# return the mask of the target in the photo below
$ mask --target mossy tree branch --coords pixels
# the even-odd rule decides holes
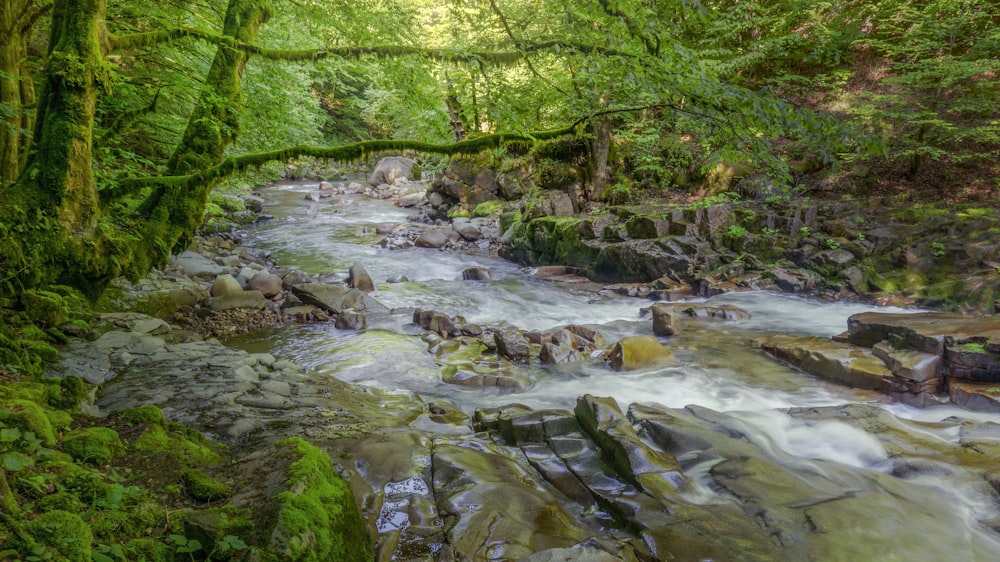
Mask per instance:
[[[156,190],[189,188],[196,185],[211,183],[235,173],[278,161],[282,162],[301,157],[309,157],[344,162],[354,161],[372,154],[389,151],[412,151],[430,154],[439,154],[451,156],[463,154],[474,154],[506,145],[522,143],[526,144],[577,134],[582,119],[566,127],[552,130],[518,133],[498,133],[450,144],[440,144],[409,140],[371,140],[333,147],[322,147],[302,145],[271,151],[231,156],[218,165],[188,175],[170,176],[154,176],[122,180],[115,188],[101,190],[102,201],[106,203],[150,187]]]
[[[524,60],[531,54],[539,52],[560,52],[634,57],[638,54],[598,46],[553,39],[537,42],[519,42],[516,51],[466,51],[455,49],[433,48],[405,45],[386,45],[356,46],[320,49],[285,50],[268,48],[240,41],[230,36],[215,34],[192,28],[181,27],[149,32],[109,36],[111,49],[116,52],[148,47],[181,39],[194,38],[274,60],[291,61],[313,61],[332,57],[350,59],[357,59],[365,56],[394,57],[417,55],[444,62],[485,62],[502,65],[513,64]]]

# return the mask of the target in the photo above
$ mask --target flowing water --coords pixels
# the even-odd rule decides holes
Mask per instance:
[[[959,443],[961,429],[971,423],[990,429],[1000,422],[1000,416],[971,413],[954,407],[918,409],[892,404],[882,395],[829,384],[773,361],[748,345],[750,339],[769,332],[831,336],[843,331],[851,314],[873,309],[861,304],[821,302],[771,293],[733,293],[708,299],[709,304],[731,304],[752,313],[751,321],[690,323],[665,343],[679,360],[676,365],[621,374],[597,362],[553,368],[531,365],[517,368],[532,382],[523,392],[455,386],[441,382],[441,363],[418,336],[406,313],[361,332],[336,330],[331,323],[286,326],[235,343],[251,351],[266,351],[346,381],[390,390],[415,391],[429,400],[448,399],[470,414],[474,409],[517,402],[533,407],[572,408],[581,394],[613,397],[623,406],[637,402],[677,408],[695,404],[729,415],[754,444],[789,466],[815,471],[821,462],[891,474],[898,449],[888,450],[885,441],[847,422],[790,415],[786,410],[857,403],[876,404],[892,414],[897,426],[924,449]],[[530,271],[486,253],[469,254],[420,248],[389,250],[377,246],[376,224],[405,222],[410,211],[364,196],[340,196],[314,203],[303,196],[317,185],[297,182],[265,189],[266,211],[276,217],[257,226],[244,243],[270,251],[279,264],[312,274],[345,276],[352,263],[362,263],[378,285],[374,297],[391,308],[430,308],[483,324],[505,321],[524,329],[541,330],[568,324],[596,325],[611,338],[651,332],[650,320],[639,316],[650,300],[601,296],[570,284],[536,279]],[[956,559],[1000,559],[1000,535],[978,522],[999,517],[997,496],[981,478],[955,478],[950,470],[909,478],[910,494],[926,494],[939,512],[930,517],[899,513],[897,525],[927,525],[935,546],[895,544],[887,560],[940,560],[958,552]],[[461,272],[472,265],[487,266],[493,276],[491,281],[462,281]],[[410,281],[393,285],[382,281],[402,274]],[[865,539],[892,542],[891,536],[869,537]]]

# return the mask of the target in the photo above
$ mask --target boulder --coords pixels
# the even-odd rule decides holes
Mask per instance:
[[[480,240],[484,235],[479,228],[474,224],[470,222],[463,222],[461,223],[456,223],[453,228],[464,239],[470,241]]]
[[[317,306],[335,314],[340,314],[343,310],[354,309],[368,313],[387,314],[391,311],[384,305],[360,290],[337,285],[321,283],[310,283],[292,286],[292,293],[305,303]]]
[[[465,269],[462,273],[462,280],[471,280],[484,281],[492,279],[488,268],[481,266],[476,266]]]
[[[447,315],[438,311],[430,310],[416,309],[413,315],[413,322],[425,330],[437,333],[443,337],[448,337],[456,331],[456,325],[453,319]]]
[[[604,340],[600,333],[581,326],[568,326],[547,337],[542,343],[539,357],[543,363],[552,364],[560,364],[578,362],[585,360],[597,349],[603,346]]]
[[[336,318],[335,325],[336,329],[355,330],[363,330],[366,326],[366,319],[363,313],[350,309],[352,310],[345,310],[338,314]]]
[[[416,162],[410,158],[400,157],[386,157],[381,159],[376,166],[369,180],[370,185],[392,184],[399,178],[419,180],[419,167],[415,166]]]
[[[264,309],[273,304],[269,299],[265,298],[261,292],[256,290],[247,290],[239,293],[229,294],[218,297],[213,297],[211,305],[211,309],[217,312],[236,309]]]
[[[608,358],[609,365],[616,371],[622,371],[633,370],[667,364],[673,362],[673,354],[659,342],[655,336],[645,335],[625,337],[615,344]]]
[[[414,207],[420,204],[425,198],[425,193],[426,192],[422,191],[402,195],[397,199],[396,204],[398,207],[409,208]]]
[[[651,307],[653,323],[653,333],[657,336],[671,336],[675,333],[673,325],[673,308],[665,305],[665,303],[657,303]]]
[[[494,332],[494,338],[497,349],[498,355],[516,361],[527,361],[530,357],[530,346],[522,331],[512,326],[504,326]]]
[[[433,229],[422,232],[415,242],[415,245],[419,247],[430,248],[440,248],[446,245],[449,240],[447,233],[440,229]]]
[[[355,263],[350,268],[347,282],[349,287],[366,292],[371,292],[375,289],[374,284],[370,276],[363,266],[359,263]]]
[[[282,279],[276,275],[265,271],[259,271],[249,280],[248,287],[253,290],[258,290],[267,298],[271,298],[281,294],[283,287]]]

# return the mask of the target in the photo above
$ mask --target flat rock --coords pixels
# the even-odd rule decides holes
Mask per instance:
[[[182,269],[185,275],[191,278],[205,278],[212,279],[224,272],[224,268],[193,251],[186,251],[172,258],[171,263]]]
[[[874,390],[887,391],[891,390],[889,379],[893,375],[884,362],[867,349],[819,337],[778,335],[773,335],[753,341],[754,345],[776,357],[818,377],[849,386]]]
[[[362,291],[342,286],[322,283],[306,283],[292,286],[292,292],[305,303],[317,306],[336,314],[348,309],[355,309],[362,312],[381,314],[387,314],[391,311],[384,305]]]
[[[1000,413],[1000,386],[995,384],[951,381],[948,386],[951,401],[956,404],[972,410],[995,412]]]

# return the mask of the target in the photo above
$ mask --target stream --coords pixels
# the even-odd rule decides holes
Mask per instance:
[[[611,396],[624,408],[633,402],[678,409],[693,405],[724,413],[748,440],[787,467],[809,473],[848,469],[899,476],[902,452],[909,449],[908,465],[933,464],[935,470],[913,470],[893,492],[926,499],[924,512],[898,512],[891,521],[859,522],[855,540],[871,544],[872,560],[1000,560],[1000,535],[981,522],[1000,519],[996,493],[975,473],[987,467],[958,467],[956,458],[922,458],[925,451],[959,445],[963,427],[987,428],[1000,443],[1000,415],[976,413],[945,405],[922,410],[894,403],[881,394],[830,384],[774,361],[748,344],[749,340],[769,332],[830,337],[845,330],[848,316],[875,308],[855,303],[823,302],[773,293],[745,292],[696,301],[737,306],[753,315],[749,321],[692,323],[664,342],[678,360],[674,365],[618,374],[599,361],[552,367],[535,364],[514,367],[530,384],[522,391],[498,388],[472,388],[442,383],[441,365],[410,321],[410,314],[394,315],[361,331],[337,330],[332,323],[291,324],[231,341],[230,345],[254,352],[268,352],[343,381],[392,391],[415,392],[429,400],[448,400],[470,415],[476,410],[517,402],[531,407],[573,409],[579,395]],[[404,223],[412,212],[389,202],[352,194],[313,202],[304,196],[318,187],[315,183],[298,182],[264,188],[265,211],[275,218],[258,224],[246,236],[243,243],[269,251],[278,263],[312,275],[344,277],[351,264],[362,263],[377,285],[373,297],[393,309],[429,308],[485,325],[504,321],[526,330],[543,330],[572,323],[598,327],[611,338],[652,333],[650,320],[639,313],[651,300],[595,294],[566,283],[535,278],[529,270],[484,252],[473,254],[422,248],[388,250],[377,246],[376,224]],[[814,409],[853,405],[874,405],[890,415],[895,430],[905,433],[906,446],[894,447],[859,424],[808,414]],[[488,281],[462,281],[462,270],[475,265],[487,267],[493,278]],[[705,485],[704,503],[720,501]],[[391,284],[384,281],[395,276],[406,276],[407,282]],[[699,469],[693,466],[688,475],[699,480]]]

